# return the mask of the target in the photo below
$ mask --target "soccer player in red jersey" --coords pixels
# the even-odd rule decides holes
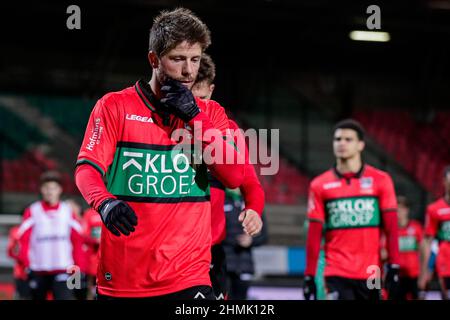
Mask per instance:
[[[379,300],[381,286],[378,277],[380,273],[380,232],[382,227],[386,234],[389,257],[389,268],[386,277],[386,287],[393,292],[398,282],[399,263],[398,245],[397,203],[392,178],[386,173],[362,162],[361,155],[365,146],[363,128],[358,122],[350,119],[339,122],[334,129],[333,148],[336,159],[336,166],[315,178],[310,185],[307,217],[310,223],[307,236],[306,251],[307,256],[304,286],[305,299],[315,298],[316,288],[314,280],[323,232],[325,240],[325,280],[328,299],[350,300],[361,299]]]
[[[98,263],[98,253],[100,245],[100,239],[102,224],[103,224],[100,215],[96,211],[90,208],[84,212],[82,223],[84,235],[84,242],[87,247],[87,264],[86,271],[87,279],[88,295],[88,299],[91,299],[95,297],[95,292],[96,278]]]
[[[69,268],[75,265],[83,265],[83,254],[82,247],[83,241],[81,225],[69,204],[60,200],[62,192],[61,178],[58,173],[49,171],[41,175],[40,189],[43,200],[32,203],[24,212],[23,219],[18,231],[19,245],[19,252],[17,258],[24,267],[29,270],[28,279],[31,290],[32,299],[39,300],[45,300],[49,291],[53,294],[53,298],[57,300],[66,300],[73,299],[73,292],[68,286],[67,282],[70,272]]]
[[[445,168],[444,173],[443,182],[445,190],[445,195],[436,201],[428,205],[426,213],[425,228],[425,237],[423,243],[423,256],[421,272],[419,284],[419,290],[426,290],[428,260],[430,257],[431,245],[434,238],[436,237],[439,242],[439,252],[436,261],[436,267],[438,276],[440,280],[442,299],[446,300],[450,299],[450,166]]]
[[[410,208],[408,199],[404,196],[398,196],[397,200],[398,206],[398,222],[399,228],[398,232],[399,236],[399,257],[400,275],[397,295],[395,298],[399,300],[414,300],[418,299],[418,278],[420,271],[420,249],[423,237],[423,230],[422,226],[418,221],[412,220],[409,217]],[[382,260],[386,260],[387,254],[386,253]],[[386,248],[383,248],[382,252],[386,252]]]
[[[99,100],[91,114],[77,161],[76,184],[89,205],[100,213],[103,222],[100,246],[100,257],[97,275],[97,299],[128,298],[187,299],[203,298],[214,299],[209,276],[211,236],[211,211],[207,167],[226,187],[235,188],[241,185],[244,177],[243,157],[229,142],[228,119],[223,109],[216,101],[194,98],[190,90],[196,78],[202,54],[210,43],[210,34],[206,25],[189,10],[180,8],[172,11],[163,11],[155,18],[150,34],[148,59],[153,70],[152,78],[149,83],[140,80],[133,86],[118,92],[109,93]],[[174,137],[174,133],[186,128],[190,131],[195,143],[199,143],[204,155],[207,150],[216,157],[215,161],[199,165],[191,163],[190,157],[178,148],[178,137]],[[218,139],[208,134],[214,129],[221,134]],[[229,154],[236,160],[232,163],[226,163]],[[103,184],[102,176],[107,173],[107,186]]]
[[[226,224],[224,208],[225,202],[225,186],[221,183],[210,174],[209,175],[211,190],[211,226],[212,234],[211,261],[210,276],[213,290],[217,300],[223,299],[227,299],[228,294],[228,290],[225,252],[222,243],[226,235]],[[249,160],[248,149],[245,150],[245,171],[244,180],[240,188],[241,191],[244,196],[245,208],[238,218],[242,222],[246,216],[250,223],[255,225],[254,229],[247,228],[247,236],[255,236],[261,231],[263,223],[261,217],[264,206],[264,191],[261,186],[253,166]],[[199,71],[194,85],[192,89],[194,96],[208,100],[210,100],[215,87],[214,83],[215,75],[215,65],[211,57],[207,54],[203,54],[201,59]],[[236,123],[230,119],[229,126],[237,135],[233,135],[236,145],[238,145],[237,139],[244,139]],[[252,243],[252,238],[248,237],[248,242]]]

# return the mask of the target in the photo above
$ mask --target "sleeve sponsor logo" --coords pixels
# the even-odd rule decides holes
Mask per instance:
[[[311,212],[315,210],[314,194],[311,191],[308,198],[307,211],[310,212]]]
[[[91,131],[91,135],[88,142],[86,146],[86,149],[90,151],[93,151],[95,146],[96,145],[100,143],[101,136],[103,131],[103,127],[101,125],[101,119],[99,118],[95,118],[94,123],[94,127]]]
[[[326,221],[326,229],[332,229],[350,228],[359,227],[375,227],[380,225],[380,213],[378,199],[374,197],[353,197],[351,198],[344,198],[327,201],[325,206],[327,214]]]

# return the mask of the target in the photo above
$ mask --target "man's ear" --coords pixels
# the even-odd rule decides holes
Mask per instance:
[[[215,84],[210,84],[209,86],[210,94],[211,96],[215,88]]]
[[[154,51],[149,51],[148,56],[148,60],[153,69],[157,69],[159,66],[159,59],[157,55]]]
[[[360,141],[359,144],[359,151],[363,152],[362,151],[364,150],[365,146],[365,142],[364,141]]]

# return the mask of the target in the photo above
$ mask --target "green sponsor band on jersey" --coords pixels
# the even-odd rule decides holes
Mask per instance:
[[[417,251],[418,249],[418,245],[417,240],[415,236],[400,236],[399,239],[399,250],[400,252]]]
[[[326,225],[325,223],[326,230],[345,229],[351,228],[374,227],[378,227],[380,224],[380,212],[378,198],[371,196],[362,196],[358,197],[348,197],[329,200],[325,202],[326,220]]]
[[[438,240],[445,241],[450,241],[450,220],[446,221],[444,221],[440,223],[439,230],[437,236]]]
[[[189,152],[184,152],[189,149],[180,150],[174,145],[154,145],[138,143],[120,142],[117,145],[113,163],[108,171],[108,190],[120,199],[129,201],[170,203],[185,202],[200,202],[209,201],[210,192],[205,165],[198,165],[195,171],[191,164]]]

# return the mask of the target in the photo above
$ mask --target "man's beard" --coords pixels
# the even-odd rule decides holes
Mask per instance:
[[[164,85],[167,80],[171,79],[182,82],[183,81],[192,81],[192,82],[187,88],[191,91],[194,84],[194,79],[190,78],[185,78],[179,79],[173,78],[168,75],[163,71],[158,71],[156,74],[156,78],[162,88],[163,84]],[[184,83],[183,85],[185,85]]]

